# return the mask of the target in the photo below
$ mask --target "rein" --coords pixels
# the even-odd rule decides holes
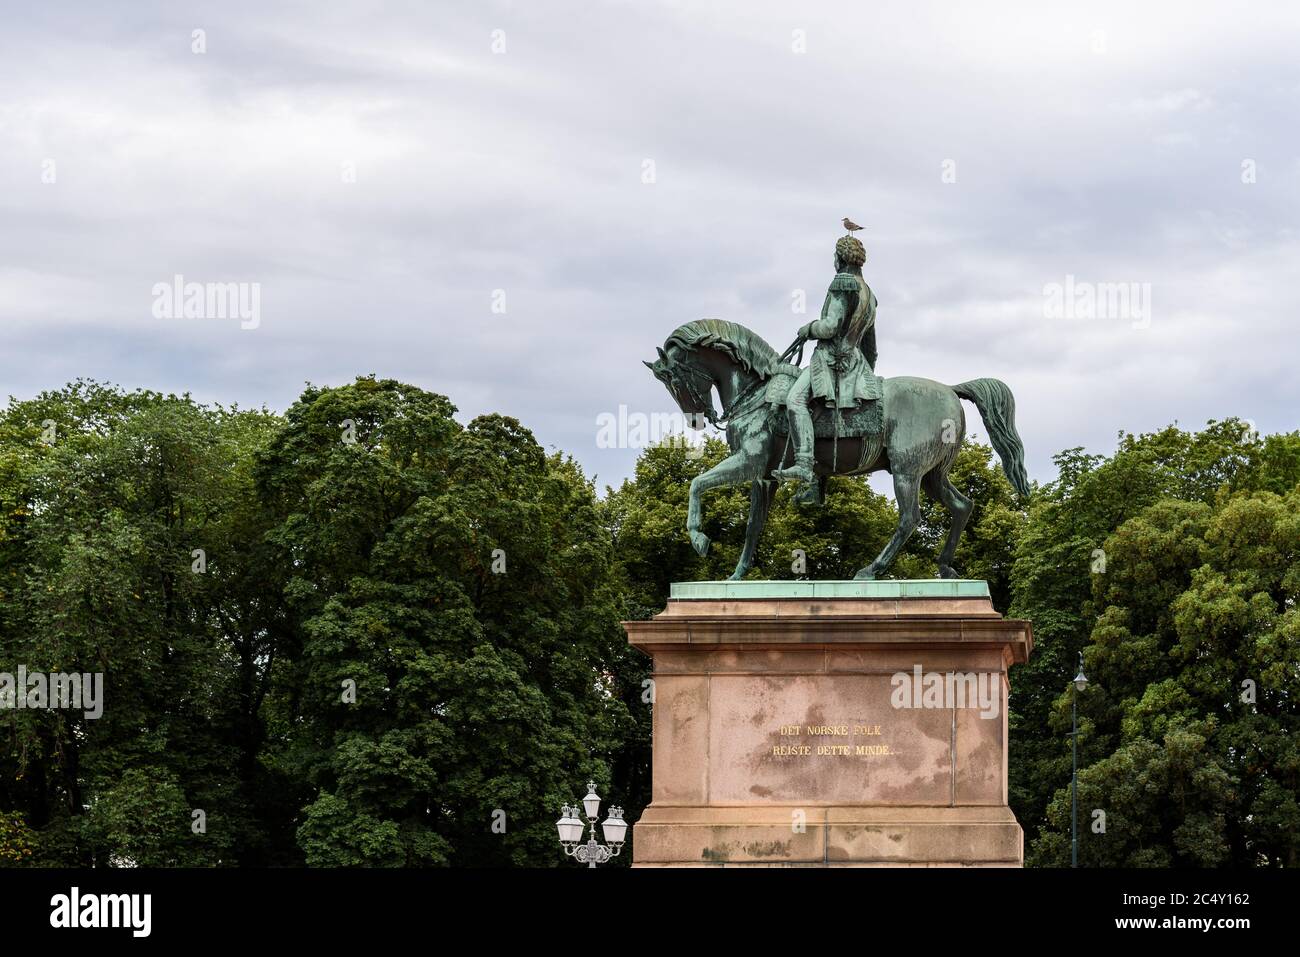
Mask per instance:
[[[720,428],[728,424],[744,403],[758,390],[766,385],[766,381],[757,377],[754,382],[747,387],[731,402],[718,419],[713,423]]]
[[[725,428],[740,408],[757,390],[766,385],[766,380],[757,376],[754,381],[737,395],[718,416],[714,414],[711,400],[707,403],[710,411],[702,413],[711,424],[720,429]],[[707,381],[709,389],[715,385],[713,378],[703,371],[683,362],[678,368],[690,375],[693,379],[703,379]],[[688,388],[695,403],[702,408],[706,403],[691,381]]]

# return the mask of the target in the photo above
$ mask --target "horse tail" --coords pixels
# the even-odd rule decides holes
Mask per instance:
[[[975,405],[990,435],[992,446],[1001,459],[1003,470],[1015,490],[1022,496],[1029,496],[1030,488],[1024,464],[1024,448],[1015,426],[1015,403],[1013,394],[1007,385],[998,379],[980,378],[950,387],[960,398],[970,401]]]

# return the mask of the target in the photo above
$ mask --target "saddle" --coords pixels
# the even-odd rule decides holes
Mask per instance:
[[[815,437],[819,439],[848,438],[878,438],[883,431],[884,420],[881,400],[861,400],[855,407],[838,410],[840,422],[836,422],[836,408],[821,402],[810,403]],[[780,413],[776,425],[777,433],[783,435],[788,433],[787,405],[786,400],[791,387],[800,370],[795,367],[782,368],[766,384],[766,401],[770,409]]]
[[[865,468],[880,454],[884,443],[883,399],[863,399],[853,408],[839,409],[821,402],[810,403],[815,439],[862,439],[861,456],[856,468]],[[792,365],[775,373],[766,385],[765,400],[774,420],[771,425],[778,436],[786,436],[789,432],[787,400],[790,389],[801,370]],[[831,466],[832,471],[838,471],[838,442],[828,461],[821,464]]]

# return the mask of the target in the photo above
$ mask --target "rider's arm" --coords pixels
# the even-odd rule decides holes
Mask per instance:
[[[848,281],[848,277],[836,277],[829,288],[820,318],[808,324],[801,330],[801,334],[811,339],[831,339],[838,333],[843,318],[851,313],[859,291],[855,282]]]

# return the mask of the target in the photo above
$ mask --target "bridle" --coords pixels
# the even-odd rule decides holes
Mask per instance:
[[[715,384],[713,377],[703,370],[686,363],[670,360],[668,372],[674,382],[682,381],[694,405],[700,409],[707,407],[708,411],[693,414],[702,414],[715,428],[724,429],[745,401],[751,397],[764,383],[763,378],[758,378],[736,396],[726,407],[720,415],[715,413],[712,401],[711,391]],[[696,388],[696,382],[702,379],[705,383],[703,396]],[[678,370],[686,373],[689,378],[679,379],[677,374]]]

